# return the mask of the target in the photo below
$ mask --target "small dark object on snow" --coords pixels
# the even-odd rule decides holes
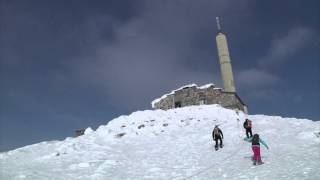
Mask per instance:
[[[139,126],[138,125],[138,129],[140,129],[146,126],[143,124]]]
[[[120,133],[115,136],[118,138],[120,138],[126,134],[127,133]]]
[[[76,137],[83,135],[84,135],[85,129],[79,129],[75,131],[76,135]]]
[[[168,126],[168,123],[166,123],[162,125],[165,127]]]

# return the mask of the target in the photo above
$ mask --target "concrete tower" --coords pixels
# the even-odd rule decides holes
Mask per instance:
[[[226,36],[222,33],[221,28],[221,27],[218,16],[217,18],[216,16],[218,31],[216,38],[217,47],[220,65],[224,89],[227,92],[236,92],[233,75],[230,57],[228,47]]]

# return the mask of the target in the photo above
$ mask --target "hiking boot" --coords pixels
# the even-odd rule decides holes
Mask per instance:
[[[224,147],[222,146],[224,145],[220,144],[220,148]]]
[[[261,161],[260,161],[259,160],[258,165],[261,165],[265,163]]]

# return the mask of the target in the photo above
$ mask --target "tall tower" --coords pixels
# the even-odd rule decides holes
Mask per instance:
[[[221,28],[221,27],[218,16],[217,18],[216,16],[218,31],[216,38],[217,47],[220,65],[224,89],[227,92],[236,92],[233,75],[230,57],[228,47],[226,36],[222,33]]]

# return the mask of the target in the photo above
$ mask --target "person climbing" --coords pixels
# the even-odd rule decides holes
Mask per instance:
[[[246,119],[243,125],[243,126],[246,130],[246,134],[247,138],[253,137],[252,136],[252,121],[247,118]],[[250,137],[249,135],[250,133]]]
[[[244,138],[244,140],[252,143],[252,150],[254,154],[252,158],[254,166],[255,165],[259,165],[263,164],[262,160],[261,159],[260,147],[260,143],[261,143],[268,149],[269,149],[268,145],[259,137],[259,134],[254,134],[253,137],[248,138]]]
[[[212,134],[213,140],[214,140],[216,144],[215,145],[215,150],[218,150],[218,140],[220,140],[220,148],[224,147],[223,146],[223,141],[222,143],[223,135],[223,134],[221,130],[218,126],[219,125],[216,125],[213,130]]]

